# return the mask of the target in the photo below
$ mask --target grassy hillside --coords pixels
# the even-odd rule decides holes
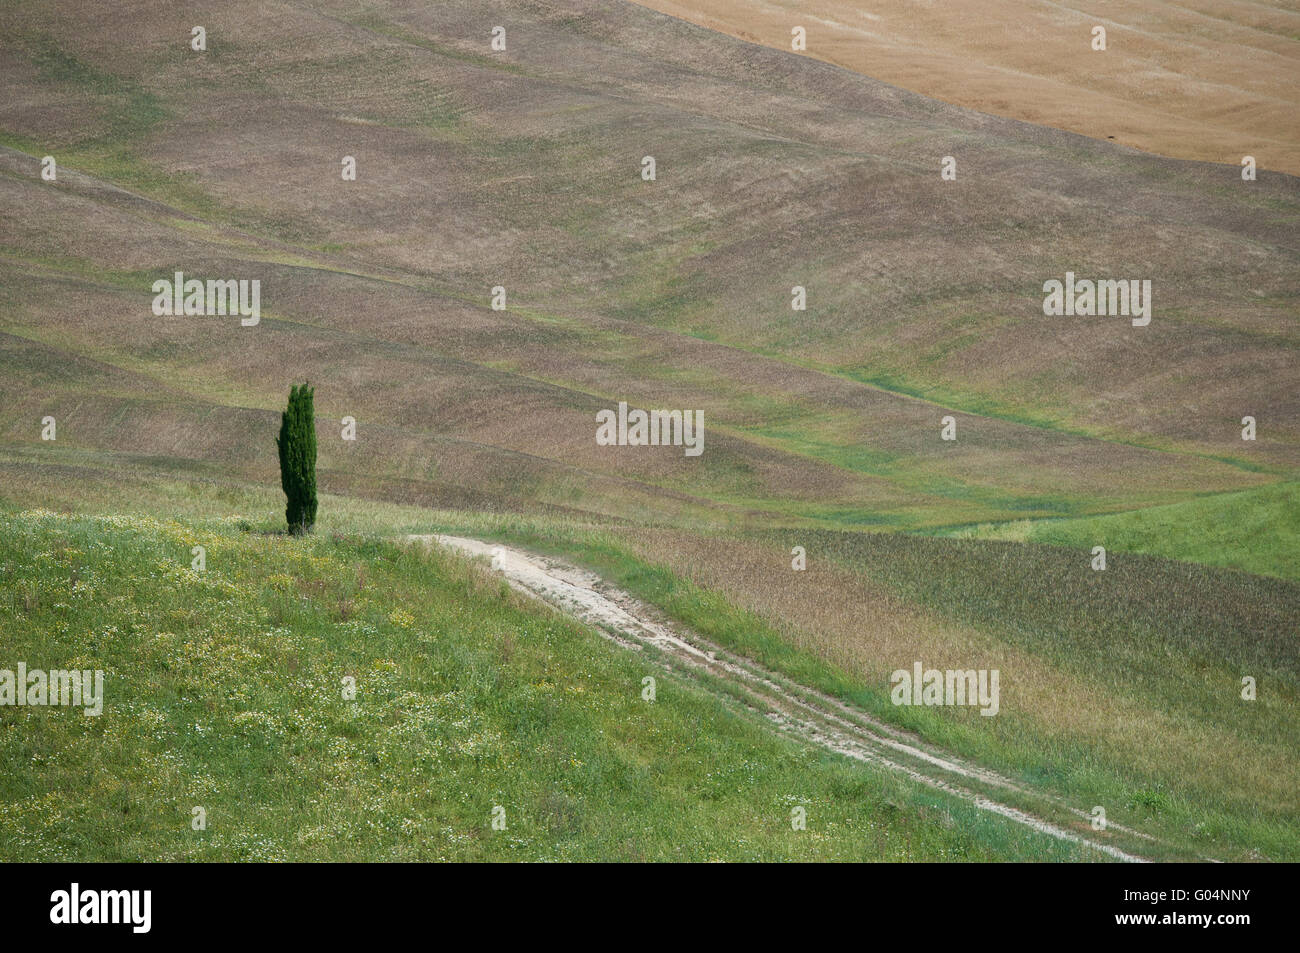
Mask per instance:
[[[1300,581],[1300,483],[1283,483],[1245,492],[1220,494],[1174,504],[1103,516],[1058,520],[1027,521],[969,528],[954,532],[953,536],[1037,542],[1090,549],[1101,544],[1109,551],[1148,553]]]
[[[243,532],[233,520],[159,521],[144,517],[69,518],[39,511],[0,516],[0,667],[104,669],[106,702],[99,718],[59,708],[0,708],[0,758],[10,767],[0,780],[0,859],[7,861],[90,860],[653,860],[904,860],[1096,859],[951,799],[924,793],[860,765],[793,747],[716,700],[536,604],[526,603],[465,562],[355,537],[301,540]],[[660,677],[656,703],[641,700],[641,679],[650,672]],[[190,549],[207,546],[207,570],[192,571]],[[793,806],[807,808],[808,830],[791,830]],[[506,808],[506,830],[493,831],[489,820],[496,805]],[[192,807],[206,808],[207,830],[191,829]],[[356,678],[356,701],[342,700],[342,677]]]
[[[1300,735],[1300,666],[1292,621],[1300,615],[1300,592],[1293,583],[1139,556],[1113,555],[1106,574],[1092,573],[1086,551],[994,541],[925,539],[896,535],[749,533],[739,535],[594,525],[568,517],[534,519],[395,506],[329,496],[322,498],[322,539],[300,544],[260,535],[280,524],[278,493],[269,488],[238,488],[195,481],[93,490],[78,501],[59,497],[70,482],[25,488],[74,511],[160,506],[183,515],[175,559],[189,558],[184,543],[208,532],[266,552],[261,577],[298,545],[331,551],[345,542],[330,535],[446,531],[509,542],[563,556],[598,572],[713,640],[797,679],[860,705],[877,716],[1084,810],[1101,803],[1112,819],[1159,835],[1176,856],[1209,856],[1227,860],[1299,857],[1300,769],[1293,740]],[[1003,674],[1002,712],[991,720],[961,710],[896,708],[888,702],[888,672],[918,660],[939,667],[998,667]],[[376,618],[410,602],[415,595],[395,588],[374,596]],[[789,570],[789,545],[805,545],[810,569],[797,575]],[[1260,698],[1248,704],[1238,696],[1243,674],[1257,678]],[[253,529],[252,535],[233,531],[232,509]],[[12,578],[1,590],[22,594]]]
[[[1087,553],[1028,544],[921,539],[893,534],[790,532],[718,536],[669,530],[615,529],[604,531],[503,520],[471,521],[448,514],[437,525],[455,531],[472,525],[479,533],[563,554],[597,570],[723,645],[848,700],[943,746],[1081,806],[1104,805],[1111,817],[1156,833],[1193,854],[1238,860],[1300,857],[1300,764],[1294,739],[1300,736],[1300,648],[1294,629],[1300,614],[1300,586],[1288,582],[1140,556],[1114,556],[1104,574],[1091,571]],[[1003,708],[995,719],[962,710],[898,708],[889,703],[889,673],[919,661],[928,666],[998,668],[1003,676]],[[789,547],[804,545],[810,568],[791,572]],[[1242,676],[1251,675],[1262,689],[1254,702],[1240,697]]]

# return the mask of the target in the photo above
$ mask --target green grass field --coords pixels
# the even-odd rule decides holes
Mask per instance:
[[[70,518],[42,511],[0,516],[1,645],[34,668],[100,667],[107,673],[103,716],[56,708],[0,708],[0,756],[8,766],[0,793],[0,860],[832,860],[1051,860],[1096,858],[890,776],[785,743],[694,686],[672,680],[585,628],[518,598],[470,564],[360,537],[293,538],[242,531],[235,520],[159,521],[143,517]],[[661,677],[655,703],[641,700],[642,678],[650,671]],[[207,571],[191,570],[191,546],[206,545]],[[806,808],[808,829],[792,831],[791,809]],[[355,678],[356,700],[342,700],[343,677]],[[206,810],[206,830],[191,829],[195,806]],[[490,826],[495,806],[505,808],[505,830]]]
[[[563,555],[597,571],[714,641],[813,686],[844,698],[937,744],[1081,806],[1104,805],[1112,818],[1141,826],[1189,855],[1239,860],[1300,857],[1299,763],[1293,741],[1300,733],[1300,659],[1292,622],[1300,612],[1300,586],[1158,559],[1118,557],[1105,575],[1091,573],[1085,554],[1045,546],[939,541],[890,534],[788,533],[705,538],[670,532],[658,539],[642,530],[596,532],[505,522],[483,525],[448,516],[429,528],[477,533]],[[1009,708],[992,720],[949,709],[894,708],[888,700],[888,672],[919,660],[941,666],[979,663],[1002,670]],[[829,568],[807,573],[793,594],[793,581],[780,582],[786,543],[796,539]],[[1242,701],[1240,678],[1247,673],[1267,688],[1267,699]]]
[[[1030,521],[962,529],[951,536],[1039,542],[1090,550],[1099,545],[1118,552],[1146,553],[1300,581],[1300,483],[1275,484],[1252,491],[1219,494],[1182,503],[1144,508],[1117,514],[1070,519]]]
[[[789,532],[721,535],[595,526],[581,521],[442,511],[325,497],[318,537],[298,542],[278,534],[277,493],[190,483],[139,487],[118,497],[123,508],[156,499],[178,518],[8,515],[3,590],[14,607],[5,638],[29,661],[111,648],[133,658],[160,632],[172,648],[193,642],[192,681],[242,666],[256,693],[246,706],[219,706],[224,716],[305,727],[305,710],[334,696],[328,665],[355,675],[397,664],[406,699],[465,681],[489,684],[466,695],[454,721],[502,725],[500,701],[538,681],[534,666],[609,665],[586,699],[558,691],[573,718],[559,734],[585,764],[631,756],[626,750],[584,747],[620,734],[614,723],[637,709],[644,666],[594,633],[510,596],[456,559],[402,553],[383,541],[410,532],[449,531],[512,543],[585,565],[716,642],[856,705],[945,748],[1083,809],[1102,804],[1112,819],[1157,835],[1156,858],[1281,859],[1300,857],[1300,766],[1292,740],[1300,730],[1299,662],[1289,623],[1300,610],[1300,591],[1293,583],[1159,559],[1117,556],[1103,578],[1086,569],[1087,552],[1030,544],[797,531],[815,563],[796,589],[772,583],[784,562]],[[613,821],[595,804],[620,803],[657,830],[665,801],[696,796],[695,771],[767,757],[689,736],[718,717],[763,751],[783,751],[798,764],[904,791],[903,782],[831,756],[797,751],[691,684],[669,690],[694,707],[695,727],[656,739],[660,773],[635,804],[605,790],[577,812],[602,829]],[[949,709],[897,709],[888,703],[887,672],[914,660],[999,666],[1004,680],[1003,712],[992,720]],[[154,695],[173,677],[151,648],[119,691],[144,691],[169,718],[158,739],[180,730],[196,709],[221,703],[221,690]],[[967,856],[1030,857],[1016,835],[954,801],[964,830],[1002,831]],[[727,853],[720,827],[715,856],[867,857],[850,847],[767,842],[753,854]],[[288,657],[310,658],[321,700],[278,689]],[[268,761],[248,784],[325,784],[303,761],[287,779]],[[622,857],[615,841],[583,835],[555,856]],[[75,728],[88,756],[100,743],[81,715],[41,711],[46,724]],[[11,806],[52,792],[34,777],[5,784]],[[498,856],[447,852],[400,854],[414,846],[373,841],[370,856]],[[526,751],[537,739],[514,724],[496,736],[503,750]],[[130,848],[152,857],[184,841],[161,840],[157,827]],[[187,569],[191,545],[207,540],[209,572],[199,577]],[[563,775],[545,774],[519,783],[536,800]],[[99,642],[95,634],[142,614],[131,635]],[[1257,677],[1261,698],[1250,704],[1239,698],[1240,674]],[[149,762],[145,751],[100,750],[106,761]],[[282,830],[276,842],[288,857],[363,855],[296,853]],[[660,856],[690,857],[667,846],[683,829],[669,825]],[[857,808],[840,802],[844,826],[862,822]],[[73,579],[113,598],[78,597]],[[373,746],[397,724],[379,717]],[[746,788],[732,806],[741,813],[758,788]],[[470,828],[481,818],[466,808],[453,815]],[[104,505],[89,493],[76,509],[92,512]],[[611,709],[583,706],[596,697],[610,697]],[[538,833],[537,851],[562,850]],[[101,796],[85,794],[80,809],[92,811]],[[936,804],[935,795],[913,791],[917,803]],[[211,777],[243,775],[229,763]],[[524,760],[519,770],[530,776],[541,763]],[[13,742],[32,742],[30,732],[10,732]],[[426,744],[410,737],[406,759]],[[76,624],[48,618],[77,611]],[[445,681],[418,681],[440,671]]]

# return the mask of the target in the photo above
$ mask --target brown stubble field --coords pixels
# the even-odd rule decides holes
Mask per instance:
[[[166,228],[184,221],[165,209],[127,201],[130,223],[106,219],[102,201],[46,210],[35,195],[15,194],[14,203],[40,212],[11,233],[18,258],[50,254],[82,271],[106,268],[164,275],[186,261],[191,272],[230,259],[263,274],[269,259],[308,267],[277,272],[266,308],[285,319],[362,329],[383,345],[421,343],[439,354],[513,373],[506,384],[528,394],[535,380],[601,397],[637,396],[625,381],[655,366],[653,392],[663,384],[719,422],[771,419],[773,407],[742,416],[747,381],[779,381],[780,391],[832,391],[832,403],[863,423],[821,420],[820,393],[788,412],[835,443],[869,442],[889,453],[931,445],[932,418],[949,408],[1215,456],[1229,455],[1241,406],[1270,419],[1250,463],[1283,470],[1295,463],[1295,409],[1278,400],[1293,384],[1294,191],[1287,180],[1267,175],[1244,194],[1241,185],[1204,168],[1156,162],[1061,134],[975,116],[817,65],[711,37],[624,8],[564,18],[545,5],[511,10],[528,41],[493,61],[457,32],[459,15],[468,31],[468,9],[270,7],[269,34],[293,33],[292,50],[262,51],[255,70],[237,5],[216,14],[212,57],[196,65],[157,35],[156,9],[140,8],[139,54],[107,62],[92,30],[60,53],[120,78],[99,107],[65,112],[14,107],[5,128],[54,150],[59,141],[145,185],[210,227]],[[1038,284],[1069,269],[1154,276],[1158,329],[1133,329],[1108,319],[1065,324],[1041,318]],[[49,32],[21,22],[10,31],[19,104],[51,97],[42,85],[52,58]],[[1253,478],[1231,471],[1195,474],[1198,490],[1249,486]],[[332,174],[340,142],[360,157],[364,173],[355,184]],[[1003,450],[1039,437],[987,420],[983,431]],[[935,176],[936,152],[961,151],[964,173],[956,184]],[[336,269],[399,283],[315,287]],[[655,150],[665,173],[653,184],[638,179],[638,154]],[[485,308],[488,288],[505,283],[515,312],[494,315]],[[892,400],[870,382],[933,398],[937,406]],[[810,287],[810,311],[788,310],[788,286]],[[45,81],[69,97],[89,85],[74,69],[70,80]],[[1029,481],[1060,497],[1073,489],[1038,473]],[[221,328],[211,331],[243,366],[249,358]],[[469,429],[493,442],[491,407]],[[566,460],[568,427],[550,428]],[[762,495],[763,487],[732,485],[732,495]],[[383,69],[358,70],[360,49]],[[40,187],[16,171],[13,189]],[[149,95],[148,121],[131,117]],[[1061,471],[1061,449],[1041,469]],[[1002,454],[1019,475],[1034,468]],[[798,492],[798,480],[783,480],[782,492]]]

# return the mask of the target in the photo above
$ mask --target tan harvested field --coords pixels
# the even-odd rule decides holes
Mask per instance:
[[[1189,4],[1144,0],[1063,4],[1038,0],[964,0],[960,3],[872,0],[637,0],[641,5],[756,43],[791,52],[792,28],[804,27],[807,55],[946,102],[987,113],[1058,128],[1168,156],[1233,165],[1252,154],[1262,167],[1300,175],[1300,10],[1290,3],[1243,0],[1202,0]],[[1106,29],[1106,50],[1092,50],[1092,30],[1098,25]]]

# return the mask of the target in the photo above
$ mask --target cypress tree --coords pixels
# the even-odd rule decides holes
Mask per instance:
[[[295,535],[310,532],[314,526],[317,508],[316,473],[316,437],[314,425],[313,390],[305,382],[302,386],[292,385],[286,410],[282,414],[280,433],[277,439],[282,487],[287,499],[286,515],[289,531]]]

